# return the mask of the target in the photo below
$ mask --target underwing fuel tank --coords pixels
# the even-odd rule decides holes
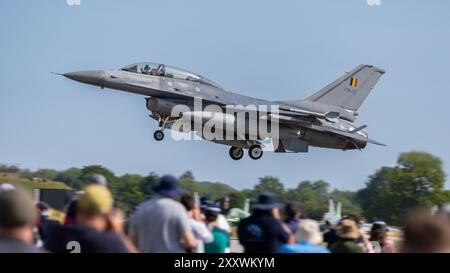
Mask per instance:
[[[146,105],[147,109],[153,113],[157,113],[160,115],[171,116],[172,112],[175,107],[179,107],[184,109],[189,108],[186,104],[187,103],[181,101],[170,99],[150,98],[145,99],[147,100]]]

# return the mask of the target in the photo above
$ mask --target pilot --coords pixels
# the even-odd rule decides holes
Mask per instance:
[[[163,64],[159,64],[156,70],[156,75],[159,76],[164,76],[166,70],[164,65]]]
[[[144,74],[149,74],[150,70],[149,72],[150,68],[150,67],[147,63],[144,68],[143,70],[141,67],[141,73]]]

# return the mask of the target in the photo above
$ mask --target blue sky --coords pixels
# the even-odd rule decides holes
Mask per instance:
[[[428,151],[444,159],[446,172],[450,173],[450,150],[448,146],[450,107],[449,69],[450,65],[450,1],[382,0],[382,6],[371,7],[363,0],[315,0],[308,1],[232,0],[222,1],[200,0],[129,1],[121,0],[81,0],[81,6],[68,6],[65,0],[41,0],[37,1],[13,0],[0,2],[0,163],[14,163],[33,169],[44,167],[60,169],[91,164],[102,164],[120,175],[126,172],[144,174],[151,172],[180,174],[190,169],[198,179],[225,182],[237,188],[252,187],[262,175],[277,175],[289,188],[306,179],[325,179],[334,187],[354,190],[362,187],[370,174],[380,167],[394,165],[399,153],[412,150]],[[157,126],[147,115],[144,97],[80,84],[51,74],[50,71],[65,72],[80,70],[116,68],[138,61],[162,62],[200,73],[233,91],[270,100],[304,98],[360,63],[374,64],[387,71],[359,111],[358,125],[367,124],[370,137],[386,143],[388,147],[368,146],[363,152],[353,151],[346,152],[312,148],[308,154],[282,154],[266,153],[260,161],[254,161],[246,157],[237,163],[228,157],[228,147],[203,141],[179,142],[167,139],[160,143],[154,141],[152,135]]]

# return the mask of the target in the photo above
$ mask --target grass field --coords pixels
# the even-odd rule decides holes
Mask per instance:
[[[61,182],[51,181],[45,181],[39,182],[33,181],[26,179],[13,179],[5,177],[0,177],[0,184],[5,183],[10,183],[14,185],[19,186],[25,187],[32,190],[33,189],[55,189],[66,190],[70,190],[71,188]]]

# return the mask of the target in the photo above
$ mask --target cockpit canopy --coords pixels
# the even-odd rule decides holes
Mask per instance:
[[[209,85],[213,87],[220,88],[222,89],[222,87],[216,83],[201,76],[185,70],[178,68],[156,63],[145,62],[139,63],[129,65],[125,67],[121,68],[121,70],[135,73],[151,75],[156,76],[160,76],[177,79],[183,80],[187,80],[195,82],[200,82],[198,83]]]

